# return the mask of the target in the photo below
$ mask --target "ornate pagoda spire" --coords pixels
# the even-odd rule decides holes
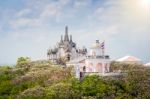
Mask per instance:
[[[70,35],[70,42],[72,42],[72,35]]]
[[[65,30],[64,42],[65,41],[69,41],[68,32],[68,27],[66,25]]]

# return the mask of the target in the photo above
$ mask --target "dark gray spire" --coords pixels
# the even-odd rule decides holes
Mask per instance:
[[[72,42],[72,35],[70,35],[70,42]]]
[[[68,27],[66,25],[65,30],[64,42],[65,41],[69,41],[68,32]]]

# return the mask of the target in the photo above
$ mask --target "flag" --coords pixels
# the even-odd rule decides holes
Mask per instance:
[[[105,45],[103,41],[101,44],[101,49],[104,49],[105,47]]]
[[[101,44],[102,54],[104,57],[105,55],[105,44],[104,40]]]

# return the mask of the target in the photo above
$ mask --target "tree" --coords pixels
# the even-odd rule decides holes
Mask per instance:
[[[128,88],[128,92],[131,96],[135,98],[135,97],[139,99],[139,98],[142,99],[150,99],[150,68],[140,67],[136,67],[136,69],[134,69],[129,72],[127,77],[126,78],[126,83]]]
[[[90,96],[100,98],[102,98],[102,95],[106,92],[108,88],[106,84],[104,83],[103,79],[98,76],[94,75],[90,76],[85,77],[81,83],[81,87],[82,91],[80,92],[82,92],[84,97],[89,97]]]
[[[51,86],[47,88],[46,93],[47,91],[47,97],[50,99],[72,99],[73,97],[72,93],[73,95],[73,90],[70,83],[60,82],[62,83],[58,83]]]
[[[17,65],[18,67],[22,67],[27,66],[25,67],[29,66],[27,64],[32,61],[31,60],[29,57],[19,57],[17,60]]]
[[[57,64],[65,65],[66,64],[66,60],[65,57],[62,57],[57,60]]]

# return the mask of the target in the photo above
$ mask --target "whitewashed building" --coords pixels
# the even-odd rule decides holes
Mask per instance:
[[[99,40],[96,40],[96,41],[92,46],[88,55],[85,61],[85,65],[86,69],[85,72],[94,73],[98,73],[102,74],[110,72],[109,71],[110,63],[110,59],[108,55],[105,55],[104,43],[103,45],[104,42],[100,43]]]
[[[86,56],[87,50],[85,47],[81,48],[82,49],[77,48],[76,43],[72,40],[72,36],[71,34],[69,38],[68,32],[68,28],[66,25],[65,29],[65,33],[64,38],[62,34],[61,36],[61,40],[56,44],[56,47],[48,49],[47,53],[48,59],[52,61],[52,62],[56,62],[58,59],[63,58],[67,61],[68,61],[72,60],[81,56]]]
[[[105,48],[104,42],[101,42],[100,44],[99,40],[95,40],[97,41],[92,45],[88,54],[86,57],[80,57],[74,60],[72,60],[67,63],[67,66],[74,66],[76,73],[76,77],[79,78],[80,78],[86,75],[90,75],[94,74],[102,76],[108,75],[110,71],[109,69],[110,67],[110,58],[109,56],[105,54],[105,50],[104,46]]]

